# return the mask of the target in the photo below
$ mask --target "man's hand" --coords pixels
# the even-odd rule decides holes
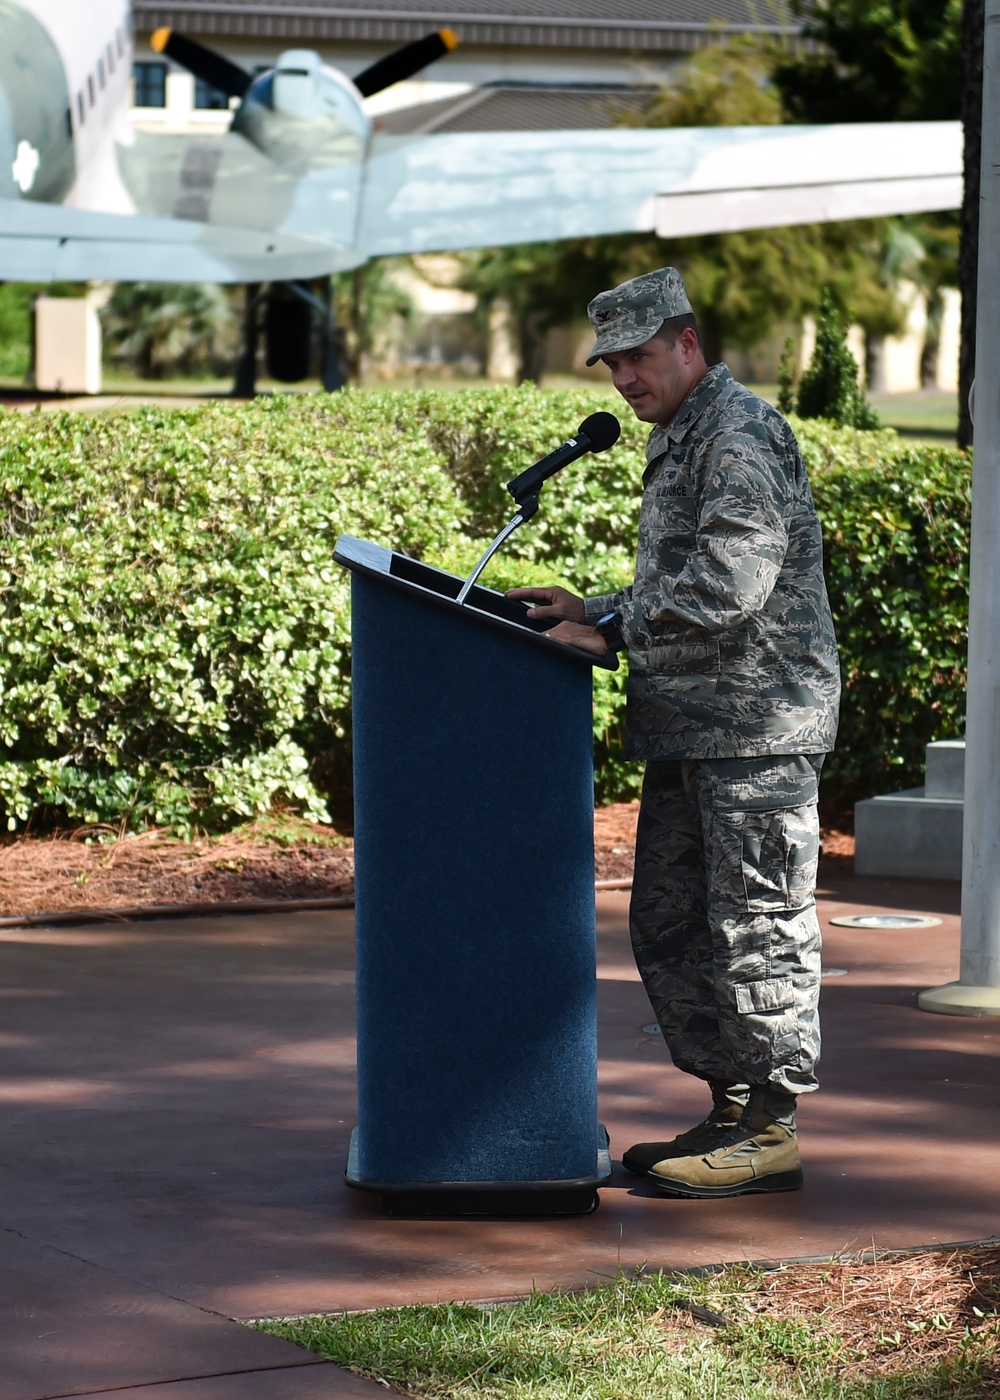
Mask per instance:
[[[584,600],[561,587],[552,587],[516,588],[507,592],[506,597],[532,602],[536,605],[529,610],[529,616],[540,618],[552,617],[568,623],[583,624],[585,620]],[[558,629],[554,629],[548,635],[556,635]],[[602,652],[606,649],[601,638]],[[584,628],[588,632],[593,632],[593,628]]]
[[[593,627],[568,621],[564,621],[543,634],[553,640],[599,656],[605,655],[609,649],[604,637]]]

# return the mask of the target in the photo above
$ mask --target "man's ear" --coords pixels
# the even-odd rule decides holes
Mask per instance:
[[[700,349],[697,333],[691,326],[685,326],[678,335],[678,343],[682,349],[684,361],[687,365],[696,357]]]

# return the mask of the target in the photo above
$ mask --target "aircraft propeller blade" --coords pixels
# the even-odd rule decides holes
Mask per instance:
[[[393,51],[364,70],[352,80],[362,97],[369,97],[406,78],[410,77],[457,47],[459,40],[454,31],[444,28]]]
[[[154,31],[149,42],[153,50],[171,59],[214,88],[231,97],[243,98],[253,80],[253,75],[206,46],[167,27],[163,27]]]

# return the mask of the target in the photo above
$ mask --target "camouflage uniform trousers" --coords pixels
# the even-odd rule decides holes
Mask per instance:
[[[820,1042],[818,1014],[821,936],[814,903],[819,845],[817,797],[822,755],[649,762],[646,768],[639,819],[630,924],[636,963],[676,1067],[704,1079],[776,1085],[795,1095],[815,1089]]]

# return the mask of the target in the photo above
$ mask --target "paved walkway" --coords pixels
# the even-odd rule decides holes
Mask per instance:
[[[665,1267],[982,1238],[998,1231],[995,1188],[1000,1022],[932,1016],[915,1009],[916,992],[957,975],[957,886],[844,878],[823,888],[823,915],[883,908],[942,914],[943,925],[917,932],[828,929],[826,965],[847,972],[824,983],[824,1088],[800,1113],[808,1185],[801,1194],[712,1202],[667,1201],[624,1174],[604,1193],[597,1214],[568,1220],[467,1222],[387,1219],[341,1182],[354,1110],[352,916],[340,911],[2,932],[0,939],[0,1088],[5,1126],[0,1176],[0,1400],[115,1394],[116,1400],[308,1400],[385,1395],[385,1391],[231,1319],[447,1298],[481,1298],[593,1282],[642,1263]],[[602,1112],[616,1157],[634,1139],[669,1134],[702,1114],[699,1086],[669,1068],[628,953],[623,893],[599,896]]]

